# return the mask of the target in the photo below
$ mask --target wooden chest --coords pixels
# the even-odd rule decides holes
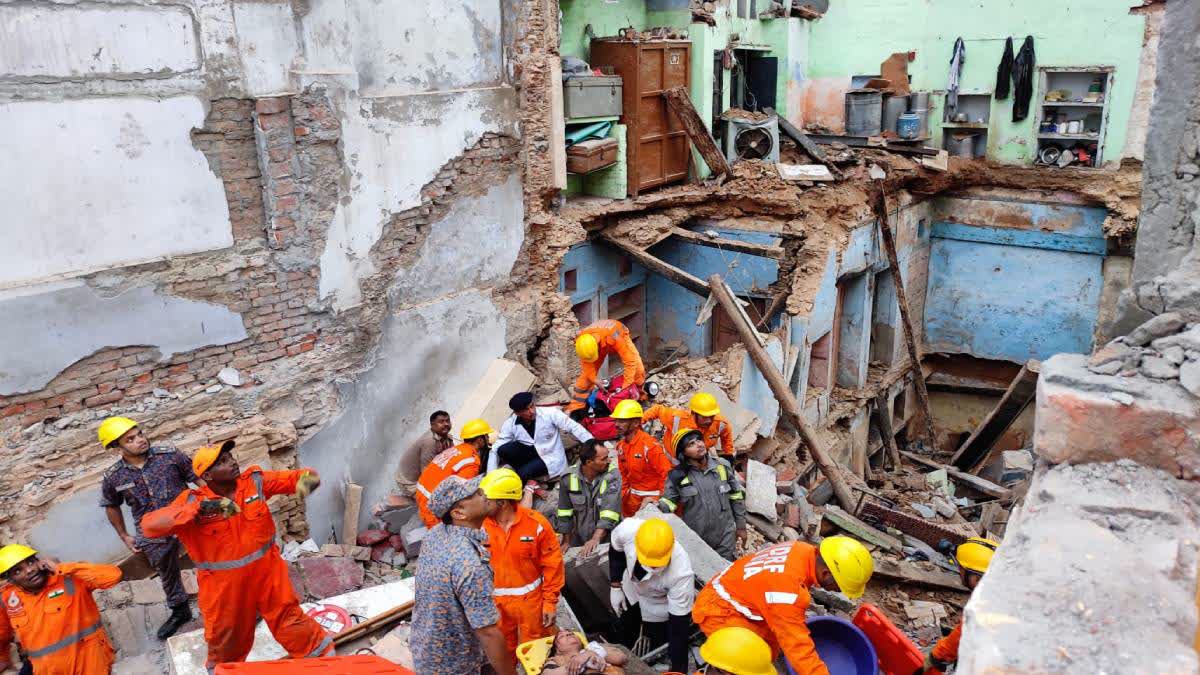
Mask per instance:
[[[605,138],[601,139],[591,139],[574,144],[567,149],[567,169],[569,173],[578,174],[587,174],[616,164],[618,160],[618,141],[614,138]]]

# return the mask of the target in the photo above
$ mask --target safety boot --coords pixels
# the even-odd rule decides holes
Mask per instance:
[[[165,622],[161,625],[156,634],[159,640],[165,640],[177,632],[183,625],[192,620],[193,616],[188,604],[182,604],[172,609],[172,613]]]

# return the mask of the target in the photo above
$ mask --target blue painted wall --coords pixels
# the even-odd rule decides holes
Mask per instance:
[[[647,270],[635,262],[629,275],[621,277],[619,273],[623,256],[611,247],[585,242],[571,247],[563,258],[559,275],[559,291],[569,296],[573,305],[589,300],[593,300],[593,320],[604,318],[609,296],[646,282],[648,275]],[[576,270],[576,291],[565,291],[565,277],[569,270]]]
[[[995,199],[948,198],[940,200],[935,212],[944,219],[934,223],[925,316],[926,345],[929,351],[957,353],[1022,363],[1031,358],[1044,359],[1061,352],[1090,353],[1099,310],[1105,242],[1102,229],[1105,209],[1071,204],[1022,203]]]
[[[769,297],[768,287],[778,278],[778,264],[772,259],[686,243],[674,239],[668,239],[651,248],[651,253],[705,281],[712,274],[720,274],[737,295]],[[704,303],[704,298],[658,275],[651,275],[648,288],[650,301],[648,329],[652,344],[681,339],[686,344],[691,356],[705,356],[711,352],[711,329],[708,325],[696,326],[695,320]],[[776,245],[782,240],[777,236],[763,232],[717,228],[710,225],[699,225],[690,229],[701,232],[715,229],[721,237],[763,245]]]

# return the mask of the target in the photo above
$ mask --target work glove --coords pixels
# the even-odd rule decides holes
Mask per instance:
[[[219,514],[226,518],[231,517],[240,512],[239,506],[233,501],[224,497],[216,499],[207,499],[202,501],[200,505],[200,516],[206,516]]]
[[[298,479],[295,494],[295,495],[302,498],[305,498],[320,485],[320,479],[317,474],[310,472],[306,472]]]
[[[629,602],[621,586],[615,587],[610,587],[610,604],[614,612],[619,615],[629,608]]]

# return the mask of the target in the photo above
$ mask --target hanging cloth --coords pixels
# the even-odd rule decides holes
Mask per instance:
[[[965,45],[962,38],[957,38],[954,45],[952,55],[950,62],[949,79],[947,89],[947,108],[954,109],[957,107],[959,82],[965,57]]]
[[[1013,109],[1012,122],[1018,122],[1024,120],[1028,115],[1032,95],[1035,61],[1034,42],[1032,36],[1027,36],[1015,59],[1012,76],[1013,86]]]
[[[1004,52],[1001,61],[998,67],[995,90],[995,99],[1000,100],[1008,98],[1010,90],[1010,79],[1013,75],[1014,55],[1013,41],[1011,37],[1007,37]]]

